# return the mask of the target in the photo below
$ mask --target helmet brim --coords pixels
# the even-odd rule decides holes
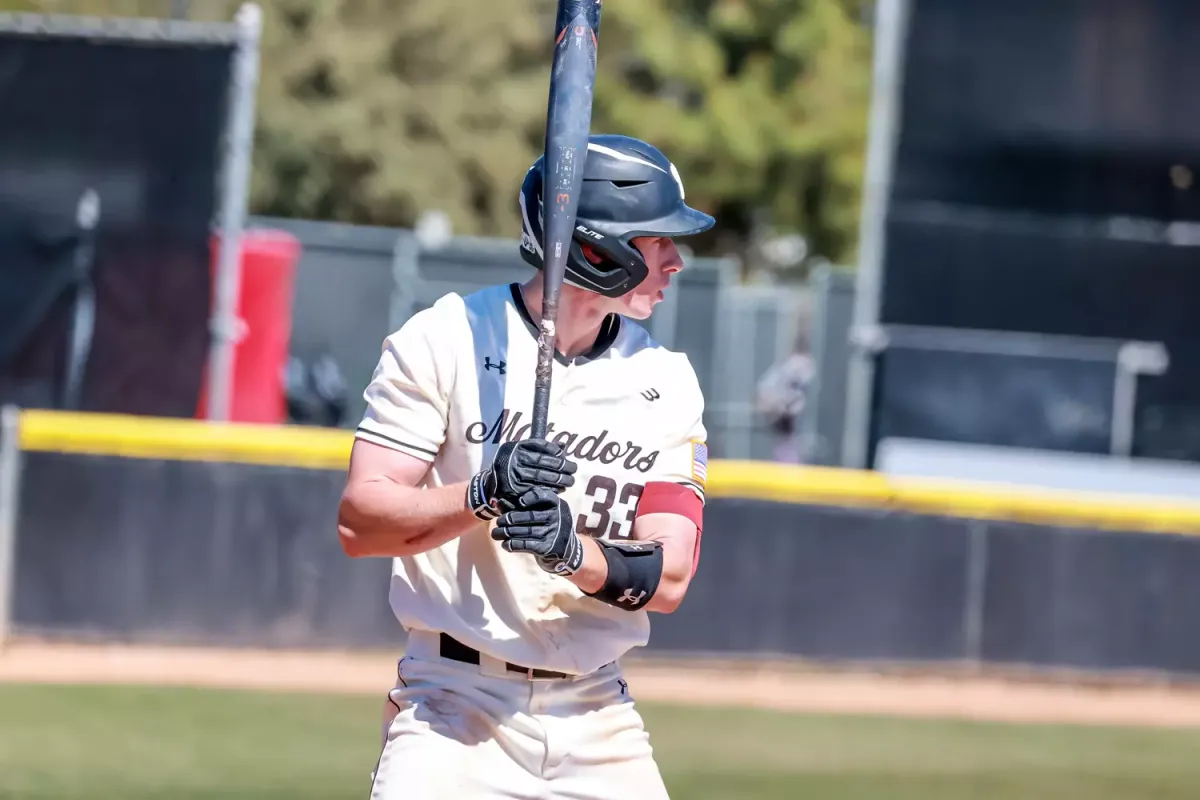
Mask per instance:
[[[715,220],[712,216],[682,204],[679,209],[667,216],[638,225],[636,229],[626,234],[626,239],[638,236],[665,236],[674,238],[695,235],[706,231],[714,226]]]

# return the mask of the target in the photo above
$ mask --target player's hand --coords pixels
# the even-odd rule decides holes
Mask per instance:
[[[552,490],[545,488],[536,488],[518,498],[515,508],[501,515],[492,531],[492,538],[500,542],[505,550],[515,553],[527,553],[533,555],[544,570],[551,573],[566,576],[574,574],[583,565],[584,553],[582,543],[574,530],[571,510],[568,504]]]
[[[491,464],[475,475],[470,483],[468,502],[480,518],[488,518],[488,512],[479,509],[492,509],[491,518],[514,507],[518,498],[536,488],[545,488],[557,493],[572,486],[577,465],[569,459],[561,446],[544,439],[527,439],[500,445]]]

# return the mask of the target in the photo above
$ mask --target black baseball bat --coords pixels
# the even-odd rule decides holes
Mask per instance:
[[[547,432],[551,381],[556,342],[556,326],[560,293],[573,237],[590,131],[602,0],[559,0],[555,28],[556,38],[550,79],[543,174],[543,274],[544,288],[530,438],[545,438]]]

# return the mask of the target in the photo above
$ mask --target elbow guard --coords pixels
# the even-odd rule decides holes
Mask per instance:
[[[663,570],[663,550],[660,543],[648,541],[597,541],[608,563],[608,575],[605,583],[596,593],[588,593],[589,596],[618,608],[633,611],[643,608],[653,597],[659,585]]]

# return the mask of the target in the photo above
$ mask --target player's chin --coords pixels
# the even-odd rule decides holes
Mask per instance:
[[[629,298],[626,303],[624,315],[632,319],[639,320],[643,320],[650,317],[655,306],[660,301],[659,297],[652,295],[639,295]]]

